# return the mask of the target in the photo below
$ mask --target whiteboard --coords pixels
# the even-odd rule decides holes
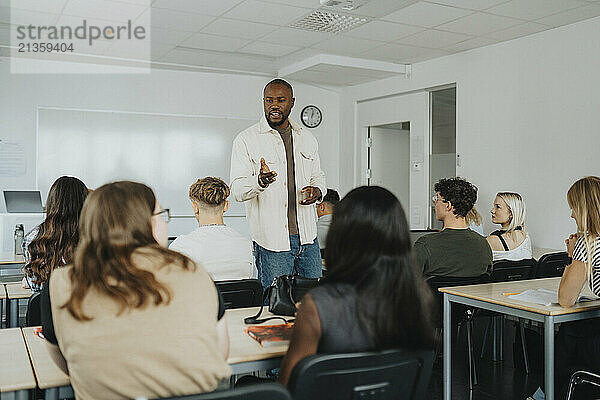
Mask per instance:
[[[39,108],[37,134],[37,186],[45,199],[52,183],[62,175],[78,176],[89,188],[96,188],[108,182],[120,180],[131,180],[145,183],[153,189],[163,208],[170,208],[173,215],[193,215],[188,196],[189,186],[199,178],[216,175],[229,184],[229,176],[232,142],[238,133],[254,124],[256,120],[225,117],[139,113],[112,111],[97,111],[47,108]],[[230,196],[230,209],[225,215],[231,217],[245,217],[245,207]]]

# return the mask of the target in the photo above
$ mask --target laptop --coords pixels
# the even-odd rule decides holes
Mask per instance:
[[[43,213],[44,211],[42,206],[41,195],[39,191],[21,191],[3,190],[6,207],[8,213]]]

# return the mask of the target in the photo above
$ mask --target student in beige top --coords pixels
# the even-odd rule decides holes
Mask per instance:
[[[156,398],[213,391],[230,376],[230,369],[226,362],[229,346],[224,314],[215,285],[205,270],[183,255],[166,249],[169,212],[161,208],[150,188],[142,184],[131,182],[117,182],[103,186],[88,196],[83,208],[80,221],[80,241],[75,253],[73,265],[54,271],[42,293],[41,304],[44,335],[51,341],[55,338],[68,366],[72,386],[78,399]]]

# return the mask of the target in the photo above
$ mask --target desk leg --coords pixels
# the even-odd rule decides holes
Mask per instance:
[[[4,327],[3,326],[2,321],[3,321],[4,311],[4,307],[5,307],[4,303],[4,299],[0,299],[0,328]]]
[[[443,386],[443,396],[444,400],[451,400],[451,327],[451,304],[448,298],[448,294],[444,293],[443,296]]]
[[[544,364],[545,400],[554,400],[554,316],[545,316],[544,327],[544,347],[545,351]]]
[[[11,328],[18,327],[19,313],[19,300],[17,299],[14,299],[10,300],[6,300],[9,301],[10,311],[10,323],[9,327]]]
[[[45,389],[44,392],[44,399],[47,400],[58,400],[59,398],[59,388],[57,387],[53,388]]]

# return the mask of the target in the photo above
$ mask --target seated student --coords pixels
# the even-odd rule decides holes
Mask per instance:
[[[74,177],[62,176],[55,181],[49,191],[46,203],[46,216],[43,222],[25,235],[23,243],[23,252],[25,260],[24,270],[25,274],[23,286],[31,288],[34,293],[40,291],[54,269],[71,263],[74,251],[79,239],[79,216],[89,190],[82,181]]]
[[[334,207],[340,200],[338,192],[328,188],[326,194],[321,202],[316,207],[318,220],[317,221],[317,236],[320,248],[325,250],[326,246],[326,238],[331,222],[332,215]]]
[[[311,290],[302,300],[298,311],[289,349],[282,362],[279,377],[281,383],[286,384],[295,365],[303,358],[319,353],[336,353],[403,348],[434,348],[434,329],[431,321],[433,298],[421,275],[419,267],[413,263],[409,232],[404,212],[397,198],[386,189],[375,186],[363,186],[353,190],[337,204],[327,239],[327,249],[326,260],[329,273],[320,286]]]
[[[565,241],[568,255],[571,259],[570,264],[566,266],[561,279],[558,291],[558,302],[563,307],[569,308],[575,304],[581,292],[586,291],[585,296],[595,295],[600,297],[600,177],[590,176],[577,180],[567,192],[567,201],[571,211],[571,217],[575,220],[577,227],[577,233],[570,235]],[[595,318],[585,320],[565,323],[561,324],[555,343],[555,398],[564,398],[570,375],[577,370],[586,370],[596,373],[600,373],[600,319]],[[589,393],[583,395],[579,398],[593,398]]]
[[[494,231],[486,238],[492,250],[493,260],[520,260],[532,258],[532,249],[530,237],[525,227],[526,215],[526,209],[525,204],[522,198],[518,193],[508,192],[499,192],[496,196],[491,213],[493,223],[500,224],[502,229]]]
[[[230,190],[227,184],[219,178],[207,177],[199,180],[190,186],[189,195],[199,227],[189,234],[180,236],[170,244],[169,249],[185,254],[197,263],[201,264],[215,281],[245,279],[256,277],[252,252],[252,245],[249,239],[245,238],[234,230],[224,224],[223,215],[229,206],[228,198]]]
[[[414,247],[417,259],[425,277],[437,276],[470,277],[478,276],[488,271],[492,266],[492,257],[491,250],[484,237],[469,229],[466,222],[466,216],[473,207],[477,199],[477,188],[462,178],[441,179],[433,188],[437,193],[433,199],[437,221],[442,221],[444,225],[442,232],[425,235],[416,240]]]
[[[76,398],[157,398],[212,391],[230,377],[230,369],[226,362],[229,346],[223,304],[212,280],[205,270],[183,255],[166,249],[168,211],[161,208],[151,189],[143,184],[123,181],[104,185],[90,194],[82,210],[80,225],[80,241],[74,256],[73,264],[54,271],[42,292],[41,303],[43,333],[50,342],[57,343],[66,361]]]

